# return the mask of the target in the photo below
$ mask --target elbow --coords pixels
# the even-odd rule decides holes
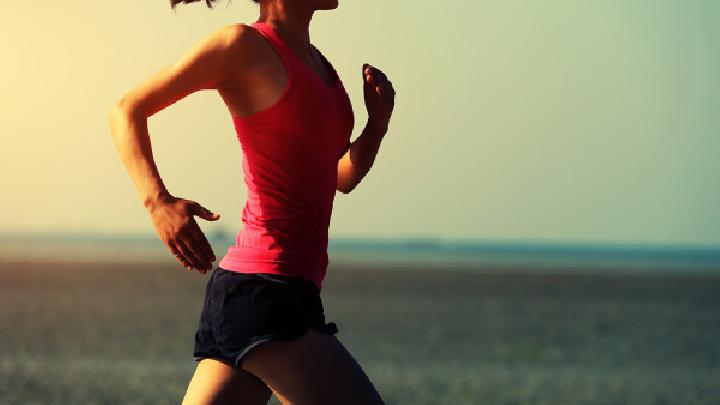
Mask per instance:
[[[145,118],[134,104],[129,102],[125,98],[121,99],[111,106],[108,112],[108,123],[111,135],[114,139],[120,136],[127,136],[127,128],[130,124],[131,121],[137,121]]]
[[[117,102],[110,107],[108,114],[108,120],[111,127],[120,119],[127,117],[128,113],[127,105],[122,99]]]
[[[343,194],[348,194],[354,190],[356,185],[344,184],[340,184],[339,182],[337,189],[339,191]]]
[[[346,158],[346,159],[340,161],[338,165],[337,182],[336,186],[336,190],[344,194],[349,194],[357,185],[357,179],[354,173],[352,165],[350,160]]]
[[[124,113],[120,105],[116,103],[109,109],[108,116],[108,123],[110,128],[110,132],[113,137],[117,134],[115,128],[117,127],[120,120],[124,115]]]
[[[108,113],[108,117],[111,127],[114,122],[138,115],[138,110],[133,104],[128,101],[127,97],[123,97],[112,105]]]
[[[110,109],[108,113],[108,120],[111,126],[117,119],[123,115],[123,113],[121,108],[118,104],[114,104]]]
[[[123,96],[113,104],[110,110],[111,115],[118,112],[127,111],[129,106],[129,103],[126,96]]]

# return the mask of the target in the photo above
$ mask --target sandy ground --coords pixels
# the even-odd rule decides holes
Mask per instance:
[[[720,275],[683,275],[556,274],[517,270],[502,271],[401,269],[330,265],[322,296],[327,320],[338,323],[340,338],[360,362],[388,404],[720,404]],[[0,404],[179,404],[194,369],[191,347],[208,275],[188,271],[174,263],[69,263],[0,261]]]

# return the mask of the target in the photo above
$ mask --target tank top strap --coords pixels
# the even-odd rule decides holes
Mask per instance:
[[[279,35],[271,25],[261,21],[255,21],[249,25],[258,30],[268,41],[283,60],[290,76],[305,76],[309,81],[317,80],[325,85],[325,87],[335,91],[340,91],[342,84],[339,74],[334,67],[320,51],[314,45],[310,44],[320,56],[324,63],[335,80],[334,84],[329,85],[315,73],[303,62],[299,58],[284,40]]]
[[[256,29],[259,33],[265,37],[273,48],[279,55],[289,70],[296,67],[295,63],[298,63],[293,52],[280,36],[277,33],[272,26],[260,21],[255,21],[249,25]],[[291,75],[295,72],[289,72]]]

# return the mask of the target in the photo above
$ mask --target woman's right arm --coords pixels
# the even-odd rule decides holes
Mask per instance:
[[[192,215],[197,215],[206,220],[218,220],[219,216],[204,208],[196,202],[172,196],[165,187],[153,158],[147,122],[149,117],[197,90],[218,89],[226,84],[234,72],[252,59],[243,51],[250,48],[248,44],[247,28],[242,23],[223,27],[202,39],[183,55],[177,62],[158,71],[123,96],[110,110],[109,123],[114,143],[124,165],[133,181],[161,239],[182,264],[190,270],[195,268],[204,273],[211,268],[215,257],[209,244]]]

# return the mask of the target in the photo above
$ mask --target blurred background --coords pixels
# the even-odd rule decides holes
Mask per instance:
[[[337,10],[315,12],[310,39],[335,66],[351,98],[356,119],[355,140],[368,117],[363,103],[361,65],[367,62],[386,72],[398,93],[392,121],[371,172],[351,194],[337,194],[330,228],[329,267],[323,290],[326,318],[339,324],[339,337],[357,358],[389,404],[696,404],[720,404],[720,161],[716,156],[720,146],[720,44],[717,40],[720,3],[713,1],[516,1],[395,2],[341,0]],[[191,349],[208,275],[186,271],[160,242],[114,147],[107,121],[108,110],[123,94],[156,71],[176,61],[203,36],[224,25],[257,21],[260,8],[249,0],[220,1],[212,11],[200,2],[171,9],[167,1],[7,3],[1,15],[0,137],[0,403],[178,404],[195,369]],[[195,200],[222,216],[218,222],[199,221],[219,259],[234,242],[246,196],[242,175],[241,152],[228,111],[216,92],[201,90],[148,119],[154,158],[171,194]]]

